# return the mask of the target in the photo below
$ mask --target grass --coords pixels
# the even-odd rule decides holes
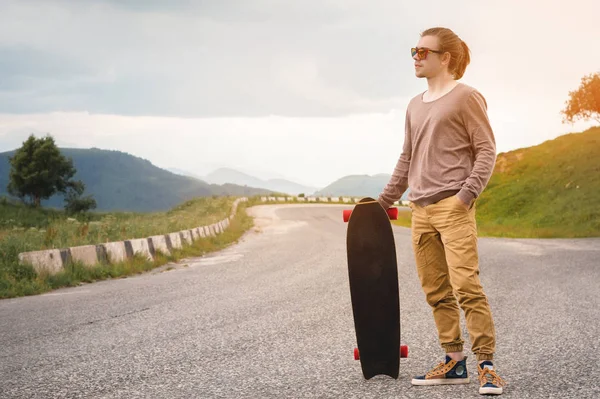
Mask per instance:
[[[0,239],[0,298],[6,298],[43,293],[61,287],[66,287],[108,278],[117,278],[144,272],[171,262],[175,262],[185,257],[198,256],[221,249],[238,240],[244,232],[251,228],[254,221],[244,212],[248,205],[242,202],[238,206],[238,210],[229,227],[218,236],[199,239],[189,246],[173,250],[170,256],[158,254],[153,261],[138,257],[118,264],[103,264],[91,268],[75,263],[56,275],[38,275],[31,266],[18,264],[18,253],[39,249],[58,248],[111,241],[145,237],[173,232],[214,223],[225,218],[230,214],[234,198],[198,198],[164,213],[138,214],[115,214],[93,215],[92,218],[98,218],[102,223],[90,228],[91,222],[70,222],[65,215],[58,211],[44,210],[29,210],[32,214],[19,221],[29,220],[37,222],[43,231],[28,229],[24,231],[22,227],[0,230],[3,235]],[[27,214],[27,209],[22,209],[17,206],[10,210],[11,204],[4,204],[4,209],[0,211],[1,215]],[[53,235],[48,240],[48,231],[54,231]],[[45,220],[40,214],[48,216]]]
[[[583,132],[564,135],[536,146],[499,154],[494,172],[485,190],[477,201],[477,220],[479,235],[484,236],[522,238],[563,238],[596,237],[600,236],[600,165],[600,127],[594,127]],[[403,226],[410,227],[410,212],[403,214],[402,218],[394,223]]]
[[[11,203],[6,200],[0,202],[0,252],[4,241],[14,239],[25,243],[22,252],[43,249],[61,248],[144,237],[187,229],[216,222],[223,219],[229,215],[234,198],[228,197],[200,197],[186,202],[166,212],[142,213],[125,212],[103,213],[89,213],[78,220],[68,217],[64,212],[50,209],[34,209],[24,205]]]
[[[398,214],[398,219],[392,221],[392,224],[405,227],[411,227],[411,210],[409,210],[399,209]]]

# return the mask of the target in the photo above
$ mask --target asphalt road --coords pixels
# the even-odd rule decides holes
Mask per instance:
[[[399,380],[379,376],[366,382],[352,354],[355,341],[346,268],[345,231],[340,205],[286,206],[253,207],[258,226],[238,244],[206,257],[186,260],[170,271],[160,270],[139,276],[63,289],[44,295],[0,301],[0,398],[272,398],[478,398],[474,355],[469,355],[468,364],[473,380],[469,385],[440,387],[412,387],[409,379],[443,359],[433,321],[417,280],[408,229],[394,226],[400,275],[402,343],[410,345],[410,357],[401,361]],[[599,327],[600,240],[521,240],[480,238],[481,278],[493,310],[498,338],[496,361],[498,371],[509,383],[502,398],[600,398]]]

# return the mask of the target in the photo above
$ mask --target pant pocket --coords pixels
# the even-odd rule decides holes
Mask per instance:
[[[423,234],[412,234],[412,244],[417,268],[421,268],[427,266],[427,258],[424,250],[422,241],[424,237]]]
[[[468,266],[477,268],[479,261],[478,256],[477,239],[478,241],[477,234],[468,226],[464,226],[463,228],[459,228],[442,235],[442,241],[445,248],[446,258],[449,265],[456,266]]]

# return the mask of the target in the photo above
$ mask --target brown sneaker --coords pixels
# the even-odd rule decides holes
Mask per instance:
[[[420,376],[414,377],[411,382],[414,385],[431,385],[454,384],[465,384],[470,382],[467,371],[466,362],[467,357],[460,361],[453,360],[447,355],[444,362],[440,362],[431,370],[424,375]]]
[[[479,381],[480,384],[479,393],[483,395],[500,395],[503,391],[502,387],[506,385],[506,382],[499,376],[497,374],[491,361],[485,361],[478,365]]]

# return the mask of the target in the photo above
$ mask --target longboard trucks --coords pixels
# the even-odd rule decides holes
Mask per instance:
[[[406,345],[401,345],[400,348],[400,357],[403,358],[408,358],[408,346]],[[360,354],[358,348],[354,348],[354,360],[360,360]]]

